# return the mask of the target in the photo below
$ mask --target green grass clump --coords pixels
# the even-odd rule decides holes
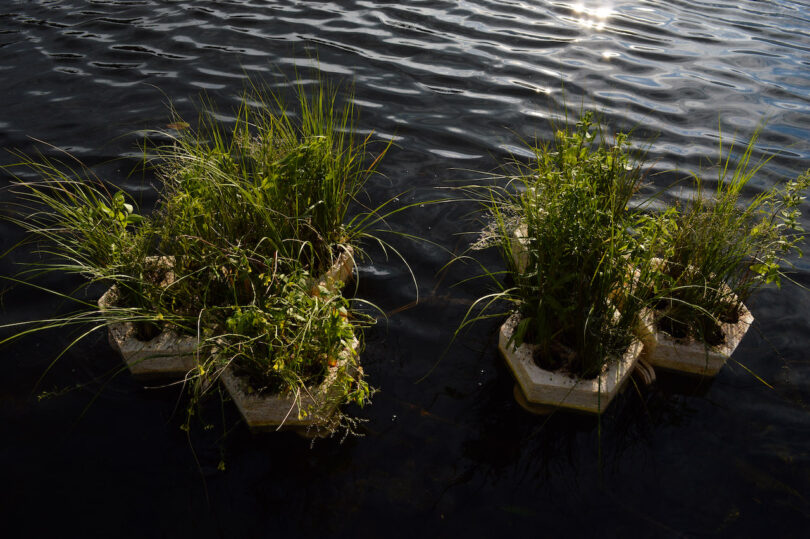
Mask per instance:
[[[42,322],[41,329],[90,323],[98,325],[124,320],[134,320],[147,325],[155,317],[182,323],[165,308],[165,289],[161,284],[165,271],[150,262],[150,244],[154,229],[152,221],[140,215],[137,203],[128,195],[96,177],[83,165],[40,157],[36,159],[20,154],[14,154],[19,161],[4,168],[16,181],[10,186],[14,196],[3,217],[18,226],[28,234],[19,246],[33,245],[38,259],[17,275],[4,277],[8,282],[36,286],[38,280],[52,273],[75,274],[85,278],[80,289],[99,283],[108,285],[115,284],[124,309],[114,309],[102,314],[95,305],[78,299],[78,289],[69,298],[79,309]],[[20,325],[26,328],[23,333],[34,331],[35,322]]]
[[[161,162],[160,177],[165,198],[155,215],[160,235],[159,249],[176,260],[178,275],[196,275],[192,282],[217,282],[245,276],[224,275],[220,268],[232,266],[236,258],[244,257],[250,271],[263,272],[262,260],[273,259],[276,268],[287,272],[301,266],[315,276],[330,267],[343,245],[356,245],[383,216],[378,209],[363,209],[352,218],[347,218],[350,205],[362,207],[358,202],[366,182],[387,150],[386,144],[375,159],[369,159],[369,138],[357,140],[354,134],[355,111],[350,103],[341,109],[336,108],[337,91],[320,86],[308,98],[300,85],[295,120],[276,95],[254,88],[245,95],[232,125],[226,127],[207,111],[202,116],[197,130],[183,130],[170,145],[163,145],[157,152]],[[216,287],[203,289],[204,303],[218,304],[228,300],[220,294],[233,291]],[[194,289],[188,302],[199,305],[200,290]],[[181,279],[177,287],[185,287]]]
[[[634,339],[632,332],[644,303],[638,290],[651,270],[650,254],[633,230],[646,224],[641,214],[627,206],[643,180],[639,157],[632,155],[626,135],[620,134],[610,141],[588,112],[573,128],[566,127],[556,131],[553,142],[532,147],[535,158],[529,165],[521,165],[506,187],[488,187],[485,205],[490,221],[483,246],[496,244],[500,249],[515,286],[485,300],[504,299],[512,301],[522,317],[513,337],[515,347],[526,341],[536,347],[535,361],[543,368],[552,370],[562,369],[580,377],[591,378],[600,374],[608,364],[619,359]],[[515,235],[516,229],[523,236],[519,242]]]
[[[750,140],[739,158],[732,164],[733,147],[719,163],[717,184],[712,193],[697,174],[692,176],[693,196],[661,215],[662,242],[656,247],[663,262],[661,269],[661,280],[658,284],[659,298],[656,304],[659,327],[673,336],[694,338],[710,346],[724,342],[718,325],[723,322],[736,322],[742,305],[762,286],[769,283],[779,284],[789,257],[794,252],[801,255],[798,245],[803,239],[799,207],[810,184],[810,170],[793,180],[756,195],[748,202],[744,202],[743,191],[769,159],[752,162],[752,156],[758,136],[758,131]]]
[[[236,239],[263,252],[279,252],[282,258],[296,260],[316,273],[330,267],[334,246],[358,240],[370,218],[367,211],[347,220],[348,207],[357,201],[368,179],[387,150],[387,145],[369,164],[368,153],[369,138],[357,140],[354,127],[356,114],[350,100],[342,109],[336,109],[337,89],[330,90],[321,84],[309,97],[300,85],[295,120],[278,97],[257,87],[246,93],[231,125],[226,127],[207,110],[201,117],[197,130],[183,130],[170,145],[161,146],[158,156],[164,164],[160,173],[167,202],[161,212],[165,226],[174,237],[190,235],[215,245]],[[221,213],[213,227],[210,217]],[[184,123],[177,117],[175,124]]]
[[[146,222],[137,212],[137,204],[129,196],[93,176],[83,167],[78,170],[64,162],[42,158],[35,160],[21,154],[14,154],[20,161],[4,168],[12,172],[16,166],[26,168],[29,174],[38,177],[36,181],[26,180],[15,174],[11,174],[17,181],[11,186],[16,196],[8,207],[13,211],[4,216],[30,234],[29,240],[40,244],[40,255],[49,255],[52,259],[30,269],[36,273],[58,271],[81,274],[91,280],[112,278],[123,267],[130,267],[142,261],[146,247]]]
[[[26,284],[35,276],[54,271],[81,274],[88,284],[100,282],[117,287],[117,304],[102,309],[79,300],[79,311],[51,320],[33,322],[10,339],[37,329],[91,322],[98,326],[124,321],[139,323],[139,333],[145,340],[169,325],[183,333],[200,337],[201,348],[219,350],[216,358],[202,361],[197,373],[190,373],[201,389],[227,365],[250,376],[255,389],[298,392],[322,379],[332,360],[355,339],[349,304],[337,291],[323,289],[311,296],[314,278],[324,273],[343,251],[361,254],[359,242],[371,238],[386,246],[373,229],[386,217],[404,208],[387,211],[389,201],[371,209],[361,201],[365,185],[391,144],[383,144],[376,156],[370,154],[371,137],[356,137],[356,113],[350,97],[338,108],[339,89],[320,84],[309,94],[299,82],[296,105],[289,110],[278,96],[257,86],[249,88],[230,122],[219,121],[212,106],[202,110],[196,130],[175,116],[173,126],[185,127],[148,155],[157,172],[159,197],[153,214],[142,216],[132,198],[90,174],[85,167],[25,156],[7,170],[23,169],[11,189],[17,194],[15,212],[7,217],[29,233],[29,241],[38,243],[44,260],[15,279]],[[353,351],[344,367],[357,374],[338,377],[344,400],[364,403],[371,396]]]

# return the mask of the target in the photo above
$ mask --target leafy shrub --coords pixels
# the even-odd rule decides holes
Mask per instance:
[[[204,370],[218,370],[230,365],[237,375],[248,376],[251,389],[257,392],[289,392],[302,391],[322,383],[329,369],[339,369],[333,383],[339,385],[340,401],[366,404],[371,394],[369,386],[362,378],[357,355],[355,329],[350,320],[350,303],[336,291],[323,288],[315,296],[310,293],[310,279],[307,272],[299,271],[292,274],[262,274],[260,278],[265,287],[257,301],[250,305],[230,307],[224,310],[226,332],[214,336],[218,351]]]

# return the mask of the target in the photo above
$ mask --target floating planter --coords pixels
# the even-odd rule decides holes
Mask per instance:
[[[330,367],[325,379],[317,386],[307,389],[305,394],[295,395],[289,392],[283,394],[273,393],[266,394],[253,391],[246,376],[238,376],[230,366],[222,372],[221,379],[251,431],[292,430],[305,436],[326,434],[332,431],[331,424],[338,406],[343,402],[340,385],[337,381],[339,376],[362,376],[362,367],[351,368],[349,358],[356,353],[359,342],[356,338],[350,347],[343,351],[335,366]],[[345,372],[350,368],[359,372]]]
[[[357,358],[359,341],[355,336],[355,328],[349,320],[349,302],[340,295],[340,285],[350,276],[353,265],[351,248],[344,250],[328,272],[314,280],[318,286],[313,288],[313,280],[301,274],[280,277],[273,282],[275,287],[256,305],[242,308],[231,315],[226,322],[231,334],[223,338],[212,358],[214,368],[251,431],[292,430],[304,436],[327,436],[339,426],[341,416],[336,412],[340,405],[351,401],[363,405],[368,399],[371,390],[363,380],[364,375]],[[320,372],[325,372],[322,379],[316,378]],[[268,387],[281,389],[270,391]]]
[[[108,339],[111,346],[120,353],[132,375],[137,378],[176,377],[182,378],[197,365],[198,338],[189,336],[181,335],[172,329],[165,328],[155,337],[146,341],[139,339],[137,328],[134,322],[120,322],[108,324]],[[110,302],[118,295],[114,286],[106,292],[99,301],[99,306],[102,310],[114,304]]]
[[[653,312],[645,308],[639,316],[633,329],[633,333],[643,346],[641,354],[633,369],[636,378],[644,385],[650,385],[657,379],[651,364],[645,360],[654,354],[658,343],[658,336],[655,329]],[[528,230],[525,224],[519,223],[512,233],[511,240],[511,255],[515,267],[518,272],[525,272],[529,264],[528,237]],[[514,395],[519,404],[525,409],[533,413],[548,413],[554,408],[530,403],[520,388],[519,384],[515,384]],[[638,287],[638,281],[640,274],[639,270],[634,270],[633,287]],[[501,349],[502,355],[506,354],[503,347]]]
[[[751,313],[727,284],[722,282],[717,285],[718,292],[732,305],[739,304],[740,310],[736,322],[724,322],[719,324],[719,331],[723,341],[713,346],[709,346],[690,335],[683,337],[675,337],[668,333],[657,328],[658,321],[653,310],[654,323],[653,327],[654,335],[652,340],[648,334],[645,338],[656,345],[645,353],[647,361],[654,367],[704,376],[715,376],[735,350],[747,332],[754,319]],[[653,264],[662,270],[666,266],[661,259],[653,259]],[[697,274],[697,270],[691,265],[687,267],[689,274]],[[694,318],[678,321],[686,327],[690,319],[694,324]]]
[[[167,144],[149,149],[148,161],[158,163],[155,211],[141,216],[136,199],[97,178],[88,168],[62,170],[62,165],[20,157],[27,174],[15,177],[13,188],[21,213],[10,218],[54,254],[53,269],[109,282],[110,287],[97,304],[59,318],[36,321],[36,331],[96,319],[107,326],[110,345],[120,353],[134,376],[184,377],[193,405],[209,394],[212,382],[222,377],[230,386],[252,429],[268,422],[253,419],[253,409],[272,408],[272,404],[255,404],[250,389],[278,388],[280,394],[269,400],[287,408],[279,425],[316,424],[320,429],[329,417],[349,432],[355,423],[334,410],[339,402],[367,404],[373,392],[357,362],[355,331],[374,323],[370,316],[352,310],[352,304],[341,295],[339,284],[352,278],[355,251],[349,246],[363,239],[375,239],[380,222],[406,208],[387,209],[391,200],[350,211],[391,144],[371,152],[371,137],[354,137],[356,116],[351,96],[342,97],[332,85],[297,84],[299,110],[290,118],[280,98],[269,89],[249,83],[232,123],[222,124],[207,109],[199,112],[211,121],[200,122],[199,130],[181,129]],[[242,399],[236,374],[250,376]],[[11,337],[17,339],[32,331],[26,328]],[[215,343],[219,353],[212,353],[209,343]],[[28,181],[29,172],[42,181]]]
[[[510,317],[501,327],[499,334],[499,349],[516,378],[520,391],[514,390],[517,401],[532,412],[543,412],[542,407],[563,407],[593,413],[602,413],[628,379],[642,351],[642,343],[634,341],[620,360],[609,365],[602,374],[592,379],[584,379],[571,376],[565,373],[546,370],[535,364],[532,347],[525,343],[515,349],[509,342],[519,321],[517,314]]]
[[[641,213],[629,203],[642,181],[641,167],[633,160],[625,134],[617,134],[614,141],[597,136],[608,131],[594,128],[593,116],[586,112],[575,126],[556,129],[554,141],[529,148],[537,159],[518,168],[505,185],[480,186],[486,221],[484,232],[473,248],[499,247],[512,282],[498,291],[478,298],[461,327],[487,316],[484,312],[500,299],[512,303],[515,313],[500,327],[499,348],[518,382],[514,394],[520,404],[534,413],[560,407],[601,414],[627,381],[644,347],[635,333],[650,341],[651,330],[640,327],[644,304],[639,293],[643,283],[632,277],[635,267],[647,267],[653,252],[641,244],[632,224],[638,221]]]
[[[199,343],[198,338],[180,334],[175,330],[165,326],[156,337],[145,340],[141,339],[136,324],[132,322],[116,322],[108,325],[108,339],[112,348],[119,352],[133,376],[140,378],[182,378],[198,364],[197,350]],[[342,246],[337,260],[324,274],[314,281],[311,291],[313,295],[318,293],[319,286],[325,287],[332,292],[336,286],[341,286],[351,278],[354,265],[352,246]],[[98,301],[101,312],[117,305],[118,298],[118,288],[112,285]],[[175,280],[168,257],[161,257],[158,263],[167,269],[167,275],[160,285],[168,286]],[[159,257],[149,257],[146,262],[155,262]]]
[[[113,349],[119,352],[133,376],[137,378],[183,378],[196,366],[199,341],[197,337],[182,335],[170,327],[164,326],[161,332],[152,338],[144,340],[140,337],[136,323],[129,321],[108,324],[108,340]],[[161,282],[161,286],[168,286],[176,279],[171,269],[173,260],[169,257],[147,257],[146,262],[164,270],[166,274]],[[98,300],[99,309],[103,312],[117,305],[119,300],[118,286],[114,285]]]
[[[737,323],[720,323],[720,329],[725,339],[721,344],[714,346],[708,346],[692,338],[675,338],[665,332],[659,330],[656,334],[657,346],[652,354],[647,357],[648,362],[655,367],[705,376],[715,376],[731,356],[747,332],[754,320],[753,314],[742,304]]]

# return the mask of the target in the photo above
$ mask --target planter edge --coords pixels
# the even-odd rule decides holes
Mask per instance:
[[[635,339],[621,359],[613,364],[603,373],[591,380],[577,379],[562,373],[545,370],[536,365],[532,357],[532,347],[525,343],[516,349],[508,343],[520,317],[514,313],[501,327],[499,333],[499,350],[512,371],[528,404],[548,405],[574,409],[591,413],[602,413],[627,381],[633,368],[641,353],[643,344]]]

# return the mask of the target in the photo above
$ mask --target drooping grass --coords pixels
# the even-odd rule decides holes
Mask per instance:
[[[161,284],[165,271],[150,262],[150,243],[153,232],[152,223],[139,214],[137,203],[128,195],[96,177],[81,163],[15,154],[19,161],[5,168],[17,180],[11,185],[12,201],[3,217],[20,227],[27,235],[20,247],[33,245],[39,261],[30,263],[17,276],[5,276],[7,282],[37,286],[38,279],[49,273],[77,274],[85,279],[83,287],[97,283],[116,284],[124,310],[115,308],[104,314],[95,311],[97,306],[81,301],[78,296],[52,292],[73,303],[80,310],[64,316],[63,325],[83,324],[92,321],[98,324],[121,317],[147,322],[154,317],[182,323],[163,307],[168,303],[162,299],[168,293]],[[36,180],[24,179],[19,175],[36,176]],[[56,319],[48,321],[46,326],[59,323]]]
[[[14,153],[19,161],[4,168],[16,179],[11,188],[14,199],[5,218],[17,225],[29,235],[29,240],[38,244],[39,254],[50,259],[34,266],[33,271],[61,271],[81,274],[90,279],[103,279],[115,274],[121,266],[131,266],[144,258],[145,244],[143,230],[134,228],[144,220],[137,212],[137,204],[127,195],[95,177],[82,164],[77,167],[41,156],[37,159]],[[32,181],[23,179],[14,171],[19,168],[39,179]]]

